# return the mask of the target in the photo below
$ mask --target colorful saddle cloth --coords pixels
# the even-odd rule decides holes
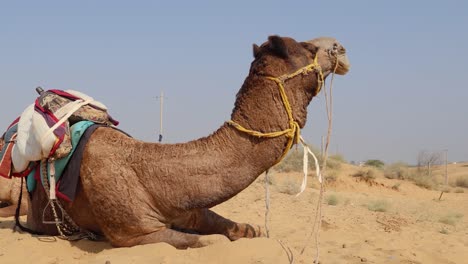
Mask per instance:
[[[64,172],[67,168],[67,165],[77,149],[81,153],[76,153],[80,158],[76,162],[81,163],[82,152],[87,141],[87,140],[94,130],[100,126],[90,121],[81,121],[71,126],[71,139],[72,149],[68,155],[54,162],[55,170],[56,190],[57,196],[67,201],[73,201],[79,177],[79,167],[74,175],[70,175],[66,180],[62,178]],[[27,188],[30,193],[36,188],[37,181],[41,182],[45,179],[45,175],[42,175],[41,167],[39,163],[29,174],[27,177]],[[48,180],[51,178],[49,165],[51,164],[47,162],[47,174]],[[83,138],[84,133],[87,132],[88,136]],[[80,144],[80,143],[82,138],[84,143]],[[78,149],[78,145],[82,145],[82,147]],[[68,174],[72,174],[71,170]]]
[[[54,162],[55,167],[56,193],[57,197],[69,202],[74,200],[79,180],[81,163],[85,147],[93,132],[98,128],[105,125],[100,124],[96,124],[90,121],[81,121],[71,126],[71,134],[72,150],[66,157],[59,159]],[[35,188],[38,182],[44,182],[46,175],[43,175],[39,163],[30,173],[27,178],[27,187],[29,192],[32,192]],[[47,163],[47,179],[50,179],[51,175],[49,165],[51,163]],[[128,134],[114,127],[110,127],[125,134],[130,137]]]
[[[35,103],[29,106],[17,120],[15,120],[3,137],[4,145],[1,150],[0,155],[0,176],[7,177],[15,176],[22,177],[28,175],[31,170],[39,160],[51,158],[55,160],[65,157],[69,154],[72,148],[70,136],[70,126],[82,120],[89,120],[99,124],[110,125],[118,125],[118,121],[114,120],[107,112],[105,105],[82,93],[71,90],[64,91],[60,90],[49,90],[40,94]]]

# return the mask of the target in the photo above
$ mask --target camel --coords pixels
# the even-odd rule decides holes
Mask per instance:
[[[16,178],[8,179],[0,176],[0,217],[9,217],[14,216],[18,203],[19,199],[19,195],[21,187],[21,178]],[[21,208],[20,215],[26,215],[28,206],[27,197],[28,196],[24,195],[21,200]],[[23,191],[27,191],[24,185],[23,187]]]
[[[130,138],[117,130],[107,127],[101,127],[95,130],[86,146],[80,170],[80,180],[75,200],[70,203],[62,202],[64,209],[79,227],[102,235],[115,247],[128,247],[143,244],[165,242],[177,248],[200,247],[210,244],[213,238],[226,237],[232,241],[243,237],[250,238],[264,235],[261,227],[242,223],[237,223],[215,213],[210,208],[231,198],[247,187],[260,175],[275,164],[287,149],[291,136],[285,135],[270,138],[253,136],[238,129],[233,122],[249,130],[261,132],[283,131],[289,128],[288,114],[281,98],[279,84],[268,77],[277,77],[295,72],[313,63],[315,58],[324,77],[333,72],[343,75],[349,70],[349,64],[344,47],[333,38],[320,38],[305,42],[298,42],[289,37],[270,36],[262,46],[253,45],[254,60],[251,64],[250,72],[237,95],[230,122],[225,123],[211,135],[185,143],[173,144],[150,143]],[[292,117],[301,129],[305,126],[307,115],[307,106],[320,90],[318,68],[313,71],[298,75],[284,81],[284,87],[292,112]],[[54,225],[44,225],[41,221],[42,211],[45,207],[46,197],[43,190],[37,187],[32,196],[27,222],[28,228],[53,235],[58,233]]]

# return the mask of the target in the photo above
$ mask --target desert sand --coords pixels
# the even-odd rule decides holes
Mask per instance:
[[[457,193],[454,187],[439,200],[440,191],[423,189],[408,181],[392,180],[381,177],[368,181],[349,176],[359,167],[344,164],[337,174],[336,180],[326,186],[322,210],[323,218],[319,241],[320,263],[468,263],[468,189],[459,188]],[[25,233],[14,232],[12,228],[14,222],[13,218],[0,218],[0,263],[35,263],[39,264],[66,263],[240,263],[313,263],[316,252],[314,237],[309,239],[313,227],[319,195],[318,183],[312,174],[309,178],[308,187],[303,194],[297,197],[291,192],[300,185],[301,177],[299,173],[274,173],[272,183],[269,187],[271,192],[269,224],[270,238],[243,239],[233,242],[222,240],[204,248],[183,250],[178,250],[167,244],[153,244],[128,248],[113,248],[106,242],[95,242],[84,240],[76,242],[69,242],[53,237],[35,237]],[[214,208],[215,211],[236,221],[263,225],[265,221],[265,193],[263,175],[251,186],[229,201]],[[457,164],[457,173],[468,175],[468,164]],[[380,211],[373,206],[383,205]],[[301,253],[305,245],[305,252]]]

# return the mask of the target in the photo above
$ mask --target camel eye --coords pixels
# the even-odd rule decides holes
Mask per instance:
[[[333,51],[337,51],[338,49],[338,45],[339,44],[335,43],[333,45]]]

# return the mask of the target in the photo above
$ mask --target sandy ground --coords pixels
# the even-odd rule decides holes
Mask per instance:
[[[320,263],[468,263],[468,189],[463,193],[445,193],[439,202],[440,192],[422,189],[409,182],[379,178],[371,182],[365,182],[349,176],[349,170],[345,168],[340,173],[336,181],[327,187],[323,207],[323,222],[320,234]],[[319,194],[315,177],[309,177],[309,186],[301,196],[297,197],[287,192],[300,184],[300,176],[296,174],[279,174],[274,175],[271,191],[271,205],[269,221],[270,238],[242,239],[234,242],[222,241],[201,249],[177,250],[167,244],[154,244],[129,248],[112,248],[107,242],[93,242],[89,241],[69,242],[51,237],[43,238],[34,237],[28,234],[12,232],[13,218],[0,218],[0,263],[102,263],[300,263],[313,263],[316,250],[314,239],[307,240],[312,231]],[[229,201],[214,208],[215,211],[236,221],[263,224],[265,212],[264,187],[261,177],[254,184]],[[371,203],[384,204],[384,212],[371,211],[368,207]],[[331,200],[336,201],[337,205],[329,205]],[[300,253],[305,245],[304,254]]]

